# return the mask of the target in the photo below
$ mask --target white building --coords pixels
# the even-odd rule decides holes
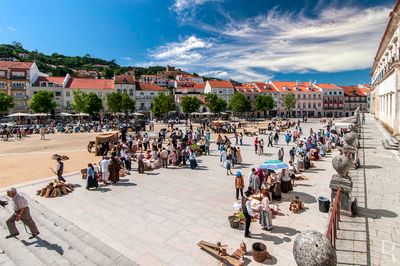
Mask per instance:
[[[115,83],[114,81],[115,89],[118,93],[124,93],[129,95],[131,97],[129,98],[135,99],[136,91],[136,84],[135,77],[131,75],[125,75],[119,75],[115,77]]]
[[[153,107],[153,102],[154,98],[158,96],[161,93],[168,93],[168,90],[164,87],[162,87],[154,83],[151,83],[140,82],[136,83],[135,97],[136,103],[136,110],[140,112],[150,112]]]
[[[400,30],[399,26],[400,20],[400,0],[398,0],[395,5],[393,11],[389,14],[390,18],[376,54],[371,71],[371,112],[395,135],[400,134]]]
[[[323,96],[323,112],[324,110],[323,116],[330,117],[340,117],[344,116],[344,89],[334,84],[331,84],[319,83],[313,85],[316,87],[322,92]]]
[[[65,77],[54,77],[40,76],[34,83],[31,90],[29,97],[30,98],[38,91],[42,91],[44,90],[53,92],[55,101],[57,102],[57,106],[56,111],[72,111],[73,93],[74,90],[80,90],[86,93],[94,93],[98,96],[103,100],[103,110],[107,112],[107,100],[106,96],[110,93],[115,92],[114,80],[108,79],[99,79],[77,78],[71,78],[69,74]]]
[[[221,80],[223,81],[215,80],[210,80],[206,82],[205,88],[204,90],[205,94],[209,93],[213,93],[217,95],[220,98],[224,100],[229,104],[230,101],[233,95],[235,90],[233,84],[229,81]]]

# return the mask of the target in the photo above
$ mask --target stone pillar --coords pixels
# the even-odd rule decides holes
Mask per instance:
[[[345,214],[351,216],[351,202],[352,204],[351,197],[352,187],[353,183],[348,175],[351,165],[351,162],[347,156],[343,155],[336,155],[332,161],[332,165],[337,173],[333,175],[330,182],[331,194],[331,201],[333,204],[339,186],[341,186],[340,199],[340,203],[341,211]]]

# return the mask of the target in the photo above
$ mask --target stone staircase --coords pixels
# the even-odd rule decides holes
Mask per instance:
[[[387,138],[388,139],[382,141],[382,143],[385,149],[395,150],[399,150],[400,146],[399,141],[394,137],[391,137]]]
[[[0,208],[0,265],[16,265],[20,266],[47,265],[117,265],[125,266],[138,265],[131,260],[109,246],[65,219],[53,212],[26,195],[24,195],[28,200],[32,216],[41,234],[35,239],[29,240],[30,232],[26,233],[22,222],[17,223],[20,234],[17,238],[5,239],[5,236],[9,234],[5,222],[13,212],[11,202],[4,208]]]

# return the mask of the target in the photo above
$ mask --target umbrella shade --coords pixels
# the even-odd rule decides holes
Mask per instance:
[[[35,117],[48,116],[48,114],[46,113],[34,113],[36,114],[32,114],[29,116]]]
[[[17,117],[30,116],[30,114],[28,113],[16,113],[8,115],[8,117]]]
[[[62,116],[66,116],[64,117],[72,116],[72,114],[63,112],[58,115]]]
[[[191,115],[201,115],[201,113],[196,112],[192,112],[194,113],[191,113]]]
[[[144,114],[136,112],[134,113],[132,113],[132,115],[137,116],[143,116]]]
[[[120,116],[125,116],[125,114],[120,112],[118,112],[113,115]]]
[[[79,114],[75,114],[74,116],[78,116],[80,117],[87,116],[91,116],[89,114],[85,113],[77,113]]]
[[[285,163],[279,160],[269,160],[260,165],[260,169],[264,169],[275,170],[288,168],[288,165]]]

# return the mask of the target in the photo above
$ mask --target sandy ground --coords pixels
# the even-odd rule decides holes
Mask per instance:
[[[64,175],[73,172],[79,171],[87,166],[89,162],[98,162],[100,158],[88,153],[86,147],[89,141],[94,140],[97,133],[75,133],[71,134],[52,134],[46,135],[46,140],[40,140],[40,135],[31,135],[20,140],[11,139],[8,141],[0,141],[0,188],[29,182],[53,176],[54,175],[50,168],[56,169],[56,161],[51,159],[52,155],[56,153],[62,155],[64,154],[69,156],[70,160],[65,161]],[[246,130],[257,131],[256,127],[266,127],[266,122],[257,124],[247,123]],[[158,132],[159,129],[167,127],[165,124],[156,124],[154,129]],[[218,134],[211,134],[212,140],[216,140]],[[182,128],[186,127],[181,124],[176,126]],[[194,129],[199,125],[193,124]],[[227,134],[228,137],[234,134]]]
[[[56,168],[56,161],[51,159],[52,155],[56,153],[68,155],[70,160],[66,161],[64,173],[68,173],[78,171],[86,166],[88,162],[97,160],[94,155],[87,152],[86,146],[89,141],[94,139],[96,133],[80,133],[76,134],[56,134],[46,135],[46,140],[40,141],[40,135],[32,135],[21,140],[0,141],[0,187],[5,187],[17,184],[24,183],[52,176],[53,174],[49,167]]]

